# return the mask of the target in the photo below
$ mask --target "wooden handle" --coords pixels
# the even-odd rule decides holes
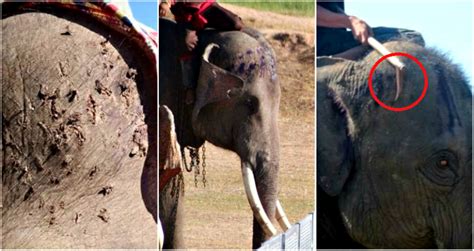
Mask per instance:
[[[390,57],[386,59],[395,67],[396,71],[396,95],[394,101],[395,101],[399,98],[402,88],[402,75],[404,71],[405,66],[398,58],[394,57]],[[373,37],[369,37],[368,40],[369,45],[379,52],[383,56],[387,55],[391,53],[388,49],[375,39]]]
[[[376,50],[382,55],[384,56],[390,54],[391,52],[384,46],[374,38],[373,37],[369,37],[368,40],[368,44]],[[405,66],[398,58],[394,57],[390,57],[386,59],[396,68],[400,70],[402,70],[406,67]]]

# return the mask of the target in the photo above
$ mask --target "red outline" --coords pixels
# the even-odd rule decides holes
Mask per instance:
[[[370,93],[372,97],[379,105],[388,110],[396,112],[401,112],[409,110],[413,108],[420,103],[425,96],[428,88],[428,78],[426,70],[421,62],[415,57],[407,53],[395,52],[396,53],[391,53],[380,58],[373,66],[370,71],[368,82],[369,88]],[[378,65],[384,60],[393,56],[401,56],[406,57],[414,61],[419,66],[422,71],[424,78],[424,87],[421,95],[416,101],[411,104],[404,107],[394,107],[387,105],[378,99],[373,89],[372,82],[373,75]]]

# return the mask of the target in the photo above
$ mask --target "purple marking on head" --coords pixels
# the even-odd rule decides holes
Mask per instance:
[[[250,64],[249,65],[249,70],[252,71],[255,69],[256,65],[256,63],[252,63]]]
[[[245,63],[241,63],[239,66],[238,71],[238,73],[243,74],[245,69]]]
[[[250,49],[246,51],[246,54],[250,55],[251,54],[254,52]]]
[[[274,80],[277,78],[276,63],[273,57],[271,57],[270,67],[271,67],[270,73],[271,75],[271,79]]]

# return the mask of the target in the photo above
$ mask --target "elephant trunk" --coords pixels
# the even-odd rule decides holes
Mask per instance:
[[[242,162],[242,173],[245,190],[250,206],[253,212],[254,217],[260,226],[264,233],[266,237],[270,237],[276,234],[277,232],[276,228],[274,227],[263,206],[258,193],[256,183],[251,166],[246,162]]]
[[[256,158],[255,164],[251,161],[242,161],[242,173],[244,185],[247,197],[254,216],[253,239],[253,248],[259,248],[263,241],[277,234],[277,230],[273,224],[274,221],[278,221],[282,229],[285,231],[291,226],[282,207],[280,202],[277,200],[278,161],[271,161],[269,155],[260,152]]]

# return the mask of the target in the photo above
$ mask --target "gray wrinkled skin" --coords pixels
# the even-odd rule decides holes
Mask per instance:
[[[238,154],[243,164],[251,166],[255,176],[258,193],[268,217],[273,219],[275,212],[275,204],[277,192],[279,157],[279,137],[277,124],[280,95],[280,88],[276,72],[276,59],[273,51],[259,33],[251,30],[217,33],[213,31],[206,31],[201,34],[196,54],[200,56],[208,43],[215,43],[221,47],[211,53],[209,61],[214,64],[236,75],[244,80],[244,85],[242,94],[235,97],[206,105],[200,111],[196,123],[190,124],[192,106],[186,106],[184,115],[179,113],[178,106],[182,105],[181,74],[176,56],[181,51],[182,39],[176,31],[176,24],[167,20],[160,20],[160,104],[166,105],[172,110],[176,120],[176,128],[179,143],[183,146],[200,146],[204,140]],[[254,218],[253,229],[253,248],[259,247],[264,240],[263,232]],[[165,247],[178,247],[171,243],[167,243],[166,236],[175,236],[174,226],[163,226],[165,233]],[[163,204],[166,199],[160,193],[160,208],[174,206]],[[183,123],[179,122],[180,118],[186,119]]]
[[[331,66],[318,68],[318,189],[337,200],[339,215],[349,236],[355,241],[369,248],[472,248],[471,223],[472,137],[471,133],[472,121],[471,103],[472,95],[465,79],[459,69],[444,56],[432,49],[423,48],[410,43],[393,42],[385,44],[391,51],[406,52],[418,58],[423,64],[428,74],[429,82],[428,92],[419,105],[408,111],[398,113],[385,110],[370,97],[367,85],[369,70],[379,57],[374,51],[360,62],[342,61]],[[378,67],[374,79],[374,88],[379,98],[387,104],[397,107],[407,106],[420,96],[423,86],[423,77],[419,68],[412,60],[401,58],[407,66],[401,97],[396,101],[392,101],[395,94],[395,72],[386,61]],[[319,208],[324,209],[325,205],[320,203]]]

